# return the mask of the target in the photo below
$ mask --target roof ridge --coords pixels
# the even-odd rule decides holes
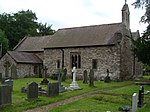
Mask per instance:
[[[120,23],[113,23],[105,24],[93,25],[81,26],[73,27],[67,28],[63,28],[57,30],[64,30],[71,29],[82,28],[89,27],[100,26],[109,25],[122,24],[122,22],[118,22]]]
[[[15,50],[20,46],[18,45],[21,45],[27,38],[27,36],[24,37],[24,38],[20,40],[18,44],[12,49]]]

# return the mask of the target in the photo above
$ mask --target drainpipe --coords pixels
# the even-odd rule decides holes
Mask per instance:
[[[64,67],[64,51],[65,50],[61,49],[62,53],[62,70]]]

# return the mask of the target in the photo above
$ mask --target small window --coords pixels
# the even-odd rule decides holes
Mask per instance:
[[[58,67],[56,68],[60,68],[60,60],[57,60],[56,66]]]
[[[92,62],[92,69],[97,69],[97,59],[93,59]]]

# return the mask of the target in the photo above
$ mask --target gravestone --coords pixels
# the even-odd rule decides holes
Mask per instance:
[[[89,73],[89,85],[90,87],[94,86],[94,72],[92,68]]]
[[[61,84],[63,77],[63,75],[62,75],[60,70],[58,68],[57,73],[57,77],[59,85],[59,93],[65,92],[66,90],[66,88]]]
[[[107,75],[104,79],[104,82],[108,83],[112,81],[111,80],[109,74],[109,70],[107,68]]]
[[[63,72],[62,81],[65,81],[66,79],[67,71],[66,67],[64,70],[63,68]]]
[[[84,70],[83,77],[83,83],[86,84],[87,84],[87,70]]]
[[[10,78],[6,80],[5,80],[4,84],[11,86],[11,91],[13,91],[13,80],[14,79]]]
[[[11,86],[7,85],[2,85],[4,86],[0,86],[0,105],[2,105],[11,104],[12,100],[12,95]]]
[[[0,82],[2,82],[2,73],[0,73]]]
[[[140,86],[138,99],[138,107],[142,107],[144,102],[144,87],[142,86]]]
[[[76,74],[77,72],[76,67],[73,67],[72,71],[73,73],[73,80],[71,84],[70,85],[69,89],[74,90],[81,89],[78,85],[76,81]]]
[[[47,95],[48,97],[56,95],[60,94],[59,93],[59,82],[54,82],[56,83],[48,83],[47,90]]]
[[[27,88],[27,98],[29,99],[32,98],[30,99],[34,98],[38,98],[38,84],[34,82],[33,82],[29,84]]]
[[[135,92],[132,96],[132,112],[136,112],[138,103],[138,94],[136,93]]]

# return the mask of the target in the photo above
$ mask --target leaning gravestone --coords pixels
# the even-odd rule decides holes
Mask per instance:
[[[83,77],[83,83],[86,84],[87,84],[87,70],[84,70]]]
[[[59,93],[59,83],[57,82],[53,83],[48,83],[47,90],[47,95],[48,97],[56,95],[60,94]]]
[[[0,107],[2,105],[11,104],[12,100],[12,95],[11,86],[7,85],[2,85],[4,86],[0,86]]]
[[[32,98],[30,99],[34,98],[38,98],[38,84],[34,82],[33,82],[29,84],[27,88],[27,98],[29,99]]]
[[[89,73],[89,85],[90,87],[94,86],[94,72],[92,68]]]

